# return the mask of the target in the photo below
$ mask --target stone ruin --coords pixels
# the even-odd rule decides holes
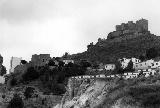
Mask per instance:
[[[137,35],[146,33],[150,32],[148,30],[148,20],[144,19],[141,19],[135,22],[137,23],[132,22],[134,21],[128,21],[128,23],[123,23],[120,25],[116,25],[115,27],[116,31],[110,32],[108,35],[107,39],[113,39],[126,36],[129,35]]]

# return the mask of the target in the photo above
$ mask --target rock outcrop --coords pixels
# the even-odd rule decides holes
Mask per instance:
[[[59,104],[53,108],[151,108],[155,108],[160,107],[160,97],[159,99],[160,94],[159,89],[160,91],[160,85],[159,80],[160,76],[150,76],[152,77],[145,78],[141,77],[136,79],[131,79],[127,80],[116,78],[118,79],[111,79],[107,78],[103,79],[96,79],[90,82],[89,81],[87,82],[83,80],[81,84],[77,87],[78,89],[77,94],[74,94],[74,97],[71,99],[67,98],[70,96],[65,95],[63,98],[63,103]],[[68,91],[68,95],[69,93],[71,91]]]

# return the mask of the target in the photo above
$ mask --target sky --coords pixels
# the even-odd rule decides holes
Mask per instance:
[[[108,33],[115,30],[115,25],[123,23],[130,21],[135,21],[143,18],[149,20],[149,30],[153,33],[159,36],[160,34],[159,28],[160,26],[160,5],[159,7],[160,1],[158,0],[0,0],[0,53],[3,57],[4,61],[3,65],[9,69],[10,65],[10,60],[12,56],[17,57],[21,57],[28,61],[31,59],[32,54],[51,54],[51,56],[62,56],[65,52],[69,52],[71,54],[82,52],[87,50],[87,45],[92,42],[96,43],[99,38],[107,38]]]

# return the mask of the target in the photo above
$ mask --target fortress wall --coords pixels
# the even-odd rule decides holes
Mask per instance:
[[[116,42],[120,42],[126,40],[137,38],[139,35],[128,35],[124,36],[118,37],[114,39],[109,39],[108,42],[111,43]]]

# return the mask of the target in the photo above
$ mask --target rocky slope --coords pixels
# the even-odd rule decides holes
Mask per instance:
[[[58,105],[53,108],[159,108],[160,106],[160,76],[158,75],[156,76],[151,76],[147,78],[142,77],[135,79],[124,80],[119,78],[113,79],[97,79],[90,82],[82,81],[82,83],[74,90],[78,90],[77,94],[76,91],[73,98],[69,98],[69,96],[67,96],[63,97],[65,101]]]

